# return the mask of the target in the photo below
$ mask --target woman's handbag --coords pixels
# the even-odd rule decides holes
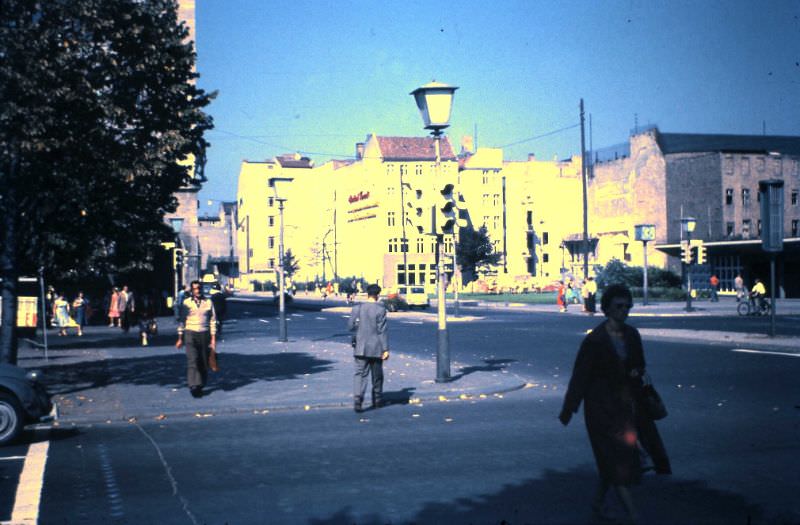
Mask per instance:
[[[643,412],[651,419],[655,421],[665,418],[668,414],[666,407],[661,397],[655,389],[649,376],[650,375],[645,375],[641,393],[641,400]]]

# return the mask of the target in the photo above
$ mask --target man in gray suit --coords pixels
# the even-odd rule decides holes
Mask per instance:
[[[354,346],[355,369],[354,384],[354,409],[357,413],[363,411],[362,405],[366,389],[366,378],[371,372],[372,380],[372,400],[373,408],[379,408],[382,404],[383,372],[381,363],[389,357],[386,315],[386,308],[379,300],[381,289],[376,283],[367,287],[368,298],[366,302],[355,305],[352,309],[347,330],[356,332]]]

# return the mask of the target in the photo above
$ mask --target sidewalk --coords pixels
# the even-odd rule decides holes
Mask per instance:
[[[264,413],[283,410],[308,410],[342,407],[352,410],[353,360],[350,344],[292,338],[286,343],[279,343],[271,336],[250,337],[240,334],[221,339],[219,359],[221,372],[210,373],[206,397],[193,399],[185,385],[185,353],[174,348],[174,322],[167,318],[160,318],[160,334],[150,347],[138,347],[135,334],[122,334],[118,328],[91,327],[84,337],[50,337],[49,361],[45,362],[42,349],[20,348],[20,366],[42,370],[49,390],[59,407],[59,425],[161,419],[180,416],[209,417],[220,414],[243,413]],[[387,404],[416,404],[434,400],[441,402],[495,396],[525,387],[523,379],[505,370],[502,364],[467,367],[455,362],[451,363],[453,379],[446,383],[435,383],[435,361],[394,352],[384,366],[384,398]],[[369,407],[370,400],[368,392],[364,407]]]

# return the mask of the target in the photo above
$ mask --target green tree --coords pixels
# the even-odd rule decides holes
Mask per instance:
[[[470,227],[460,228],[459,233],[459,240],[456,252],[456,261],[462,273],[462,280],[465,284],[477,279],[477,272],[481,270],[487,270],[490,266],[495,265],[501,260],[501,254],[494,253],[493,246],[488,234],[486,226],[485,225],[476,230]]]
[[[298,271],[300,267],[299,263],[296,258],[291,249],[287,249],[284,254],[283,265],[284,274],[286,278],[291,278]]]
[[[213,96],[195,86],[194,53],[185,25],[179,24],[174,0],[47,0],[3,0],[0,4],[0,217],[0,273],[4,306],[0,331],[0,361],[16,362],[16,340],[13,328],[16,314],[17,277],[43,269],[48,280],[72,280],[150,268],[160,241],[171,237],[163,221],[164,214],[177,208],[173,193],[191,180],[190,165],[179,161],[193,156],[200,161],[207,146],[203,135],[213,124],[203,110]]]

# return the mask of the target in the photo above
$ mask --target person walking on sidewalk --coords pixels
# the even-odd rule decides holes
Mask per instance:
[[[86,324],[86,312],[88,303],[84,296],[84,292],[79,291],[72,303],[72,308],[77,326],[77,336],[83,336],[83,329]]]
[[[109,321],[109,327],[115,327],[119,326],[120,314],[118,307],[119,305],[119,290],[117,287],[113,287],[110,294],[109,303],[108,313]]]
[[[719,282],[719,278],[713,273],[709,279],[710,289],[710,302],[719,302],[718,294]]]
[[[208,374],[209,360],[216,351],[216,337],[217,321],[213,305],[210,299],[203,297],[201,283],[196,280],[191,282],[191,297],[187,297],[180,306],[180,314],[178,324],[178,339],[175,346],[179,349],[184,345],[187,358],[187,382],[192,396],[196,398],[202,397]]]
[[[372,408],[379,408],[382,404],[383,374],[382,363],[389,358],[388,334],[387,332],[386,309],[383,303],[378,301],[381,289],[377,284],[370,284],[367,289],[368,298],[366,302],[353,306],[348,323],[348,331],[355,332],[354,349],[355,368],[354,383],[354,410],[362,413],[367,377],[371,373],[372,385]]]
[[[744,281],[741,274],[737,274],[734,280],[734,287],[736,292],[737,302],[740,302],[744,298],[746,294],[746,290],[744,285]]]
[[[596,312],[596,305],[597,283],[591,275],[587,279],[583,289],[585,293],[585,311],[591,315],[594,315]]]
[[[586,336],[579,349],[559,419],[566,426],[583,401],[584,417],[600,479],[592,504],[593,518],[602,520],[606,517],[603,510],[606,493],[613,486],[632,523],[637,517],[628,486],[639,483],[643,470],[637,441],[649,453],[659,474],[671,474],[669,459],[654,423],[640,408],[640,402],[645,366],[642,342],[638,331],[625,323],[633,303],[631,291],[623,285],[616,284],[607,288],[602,296],[601,307],[607,319]]]

